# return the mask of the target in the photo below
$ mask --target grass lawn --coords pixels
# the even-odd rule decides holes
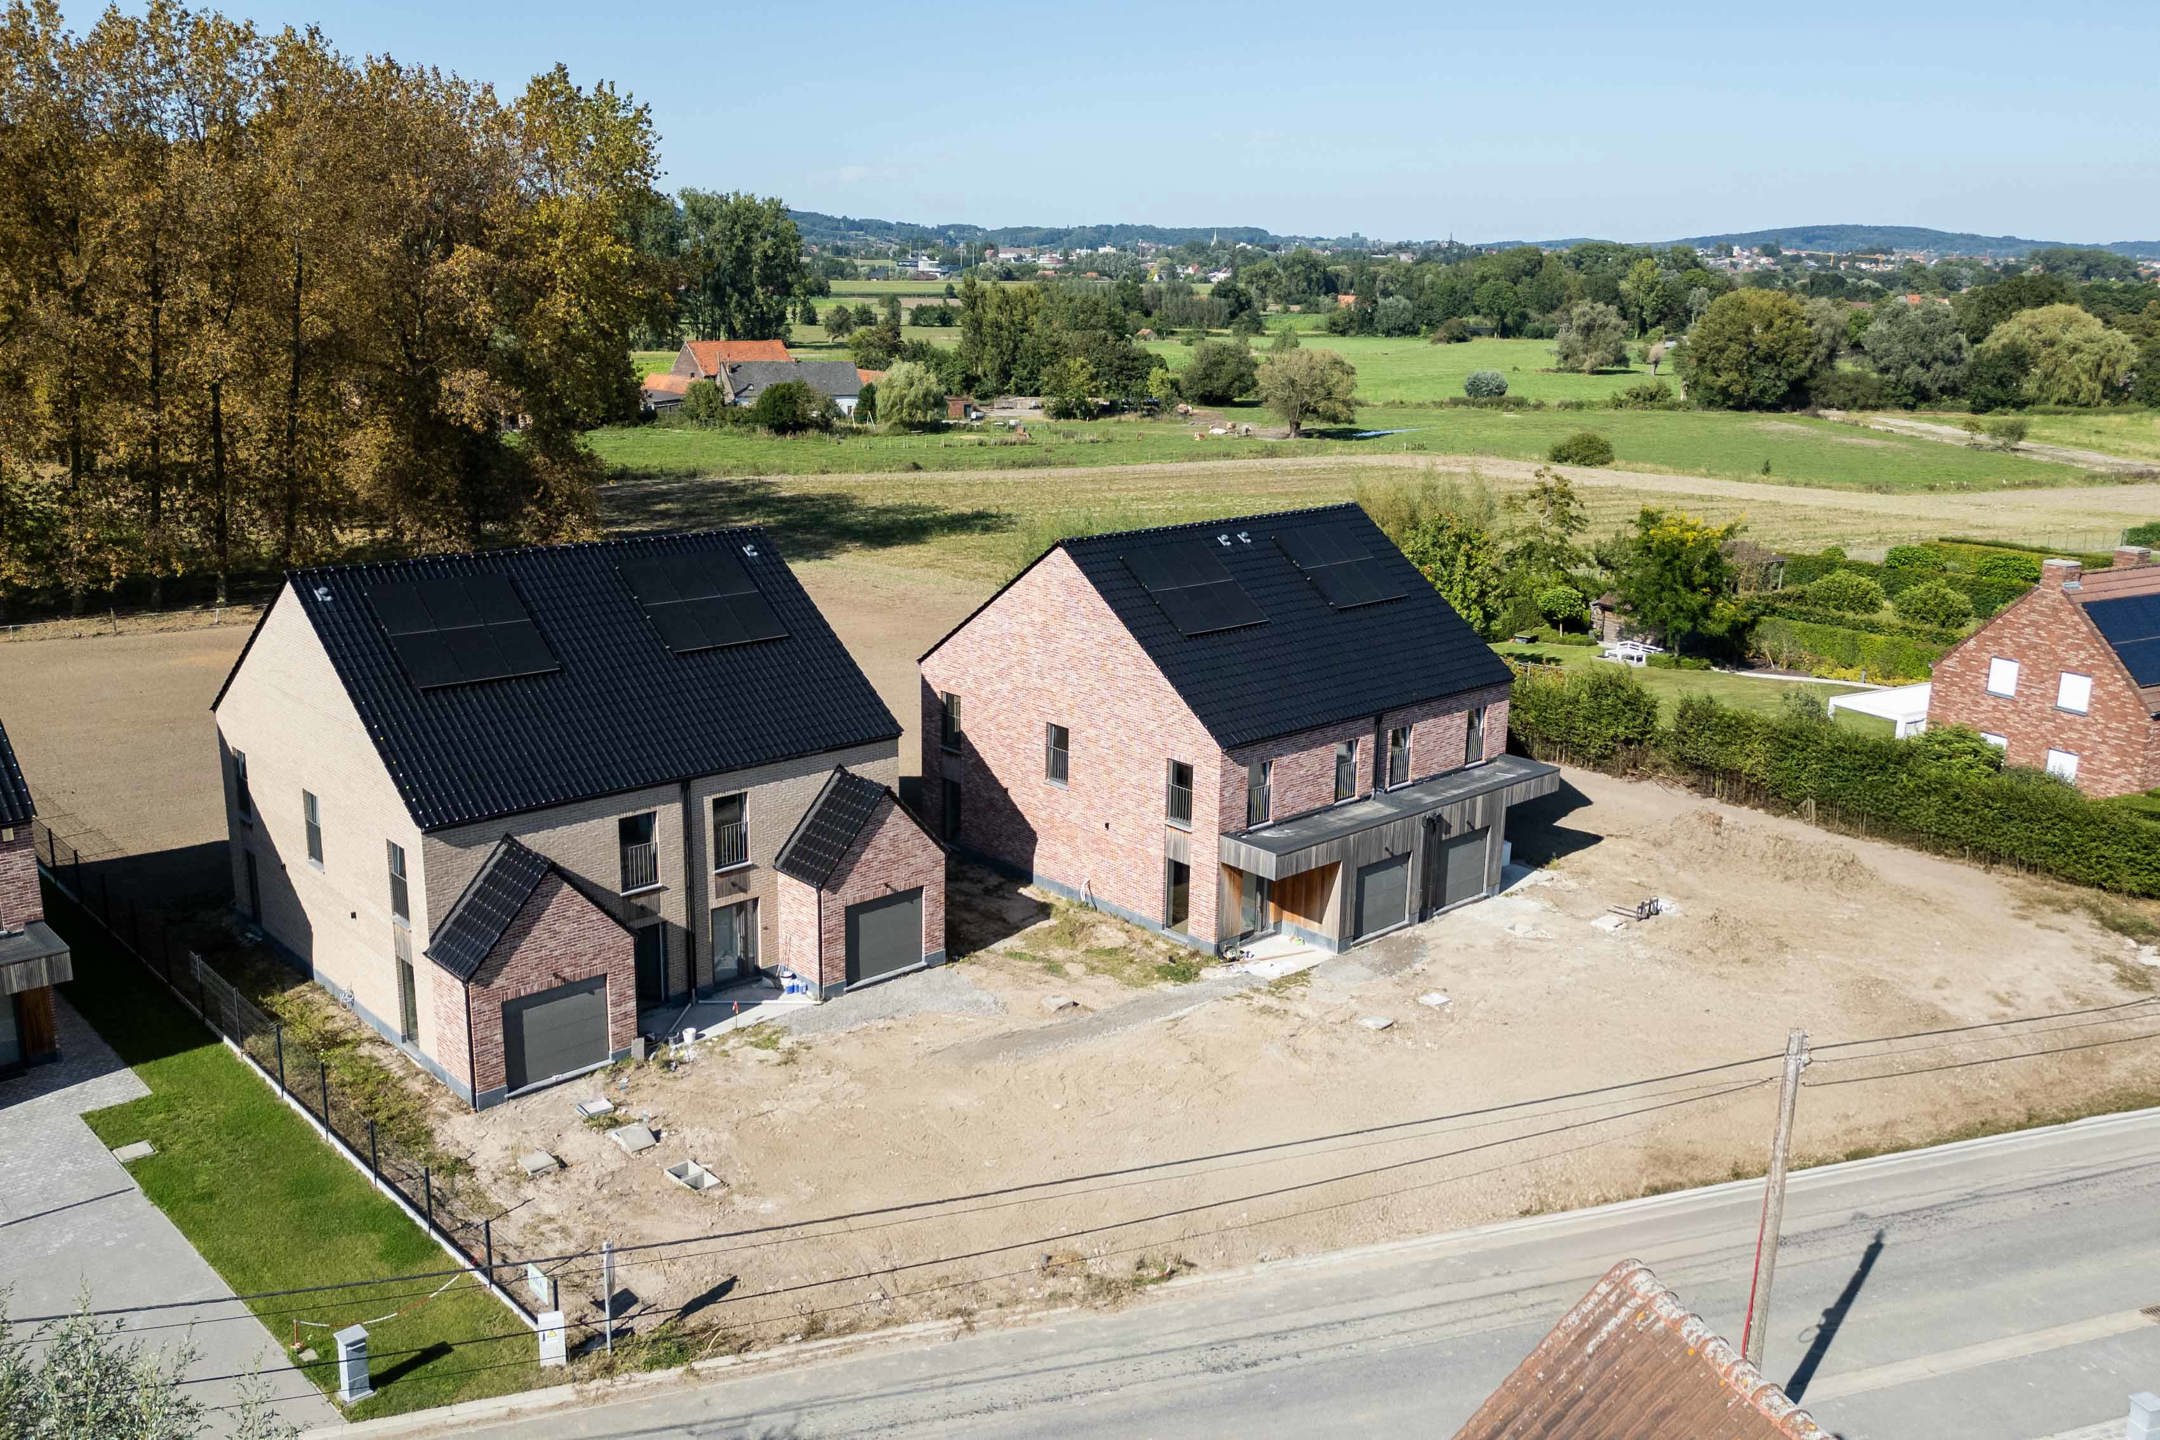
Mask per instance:
[[[205,1030],[137,963],[113,949],[96,929],[63,905],[53,919],[73,946],[75,977],[64,995],[151,1089],[147,1097],[84,1117],[109,1147],[148,1139],[158,1153],[129,1167],[136,1182],[235,1291],[244,1294],[389,1276],[383,1283],[322,1295],[250,1302],[272,1334],[284,1342],[298,1319],[321,1322],[329,1329],[301,1329],[320,1354],[330,1356],[330,1331],[366,1320],[376,1395],[348,1412],[355,1418],[390,1414],[527,1388],[539,1380],[533,1334],[471,1279],[462,1277],[436,1299],[418,1303],[443,1281],[396,1279],[450,1268],[449,1256],[325,1142],[241,1060]],[[335,1390],[334,1366],[326,1361],[305,1369],[327,1393]],[[385,1321],[376,1318],[408,1305],[410,1312]]]
[[[1702,694],[1738,709],[1762,713],[1775,712],[1787,692],[1799,689],[1828,699],[1863,687],[1748,677],[1716,671],[1695,671],[1642,667],[1630,672],[1659,698],[1662,719],[1671,721],[1681,695]],[[1560,660],[1564,670],[1618,664],[1600,659],[1597,647],[1540,644],[1518,645],[1502,641],[1502,651],[1528,650]]]
[[[2134,410],[2103,410],[2081,413],[2025,415],[2030,441],[2082,448],[2160,464],[2160,410],[2142,409]],[[1923,413],[1912,418],[1955,425],[1967,418],[1963,415]]]

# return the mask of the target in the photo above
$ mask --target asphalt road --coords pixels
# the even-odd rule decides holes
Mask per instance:
[[[708,1437],[956,1436],[1068,1440],[1120,1437],[1448,1435],[1605,1268],[1623,1257],[1641,1258],[1710,1322],[1738,1341],[1761,1186],[1726,1186],[1175,1285],[1143,1304],[927,1344],[877,1346],[839,1359],[722,1381],[658,1386],[614,1403],[443,1428],[468,1437]],[[1830,1429],[1852,1440],[2030,1440],[2124,1416],[2132,1391],[2160,1388],[2160,1322],[2138,1312],[2160,1303],[2160,1111],[1801,1173],[1791,1193],[1765,1365]]]

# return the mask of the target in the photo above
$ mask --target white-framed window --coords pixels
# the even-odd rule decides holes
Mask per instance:
[[[2015,696],[2019,675],[2019,663],[2013,660],[1997,657],[1990,659],[1986,689],[1989,694],[2004,697]]]
[[[324,865],[324,851],[320,809],[318,797],[313,792],[303,791],[303,804],[305,828],[306,851],[308,860],[319,869]]]
[[[2089,712],[2092,687],[2092,677],[2086,675],[2063,671],[2059,676],[2056,704],[2058,708],[2075,713],[2084,714]]]
[[[2000,750],[2007,750],[2008,746],[2007,736],[1991,732],[1982,732],[1981,738],[1987,743]]]
[[[2077,776],[2079,756],[2072,752],[2051,748],[2047,752],[2045,768],[2048,773],[2065,780],[2074,782]]]

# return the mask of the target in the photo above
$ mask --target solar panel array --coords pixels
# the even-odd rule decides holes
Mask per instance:
[[[2160,594],[2147,594],[2092,601],[2085,605],[2085,612],[2115,651],[2140,687],[2160,685]]]
[[[410,681],[421,690],[556,672],[561,668],[510,581],[498,575],[471,574],[452,578],[419,578],[380,583],[367,590],[367,597]]]
[[[739,560],[727,551],[707,550],[692,554],[668,554],[626,561],[619,568],[670,653],[679,655],[785,637],[787,632]]]
[[[1172,546],[1154,547],[1123,556],[1125,565],[1181,634],[1189,638],[1264,623],[1267,617],[1202,542],[1194,539]]]
[[[1313,584],[1331,609],[1342,610],[1401,598],[1406,591],[1402,583],[1375,557],[1369,546],[1350,529],[1310,527],[1291,530],[1275,535],[1276,542],[1291,561]]]

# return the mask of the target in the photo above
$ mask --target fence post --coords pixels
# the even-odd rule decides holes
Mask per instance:
[[[370,1163],[371,1171],[379,1186],[381,1178],[377,1129],[376,1121],[371,1118],[367,1121],[370,1152]]]
[[[326,1129],[330,1128],[330,1103],[326,1061],[318,1060],[318,1066],[322,1121]]]
[[[489,1285],[494,1284],[491,1220],[483,1218],[483,1245],[487,1278]]]
[[[281,1093],[290,1094],[286,1081],[284,1053],[283,1047],[281,1022],[273,1025],[276,1063],[276,1079]]]
[[[429,1228],[435,1228],[432,1205],[432,1192],[431,1169],[423,1165],[424,1210]]]

